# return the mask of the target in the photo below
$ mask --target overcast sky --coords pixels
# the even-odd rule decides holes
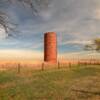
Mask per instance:
[[[17,24],[16,30],[18,31],[16,32],[8,32],[12,35],[8,37],[7,36],[3,28],[0,28],[0,48],[1,52],[3,50],[9,51],[10,50],[20,50],[30,51],[28,50],[35,52],[43,53],[43,37],[44,33],[49,31],[53,31],[57,33],[58,41],[58,47],[59,53],[64,54],[64,53],[73,52],[79,52],[83,51],[83,48],[85,44],[87,44],[91,43],[91,40],[97,37],[100,37],[100,0],[49,0],[48,4],[46,0],[39,0],[42,1],[38,6],[38,4],[34,2],[34,6],[37,11],[37,12],[34,11],[32,12],[29,7],[25,7],[21,5],[18,3],[14,3],[11,5],[8,4],[0,6],[0,10],[2,10],[7,13],[9,17],[9,21],[10,21]],[[34,1],[36,0],[32,0]]]

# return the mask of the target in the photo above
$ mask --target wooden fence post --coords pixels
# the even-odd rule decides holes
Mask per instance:
[[[42,71],[44,71],[44,63],[42,63]]]
[[[60,62],[58,60],[58,69],[60,69]]]
[[[18,66],[18,71],[17,69],[18,75],[21,71],[21,67],[19,63]]]

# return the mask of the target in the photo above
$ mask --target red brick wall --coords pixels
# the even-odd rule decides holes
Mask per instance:
[[[49,62],[56,63],[57,61],[57,37],[55,32],[47,32],[46,34],[45,32],[44,39],[44,60],[45,62]]]

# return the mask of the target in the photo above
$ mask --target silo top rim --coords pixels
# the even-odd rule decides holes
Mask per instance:
[[[56,34],[56,32],[46,32],[45,35],[48,34]]]

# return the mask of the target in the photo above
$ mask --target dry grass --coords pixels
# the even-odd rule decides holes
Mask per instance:
[[[64,69],[47,69],[44,71],[39,70],[35,70],[31,67],[24,67],[22,68],[20,73],[17,73],[16,68],[11,68],[8,70],[6,70],[0,71],[0,100],[100,100],[100,66],[98,65],[89,65],[85,66],[83,65],[81,66],[75,66],[68,70],[66,68]]]
[[[31,60],[27,61],[22,60],[24,61],[0,61],[0,71],[1,71],[12,68],[16,68],[16,70],[19,65],[21,65],[19,66],[23,68],[26,67],[28,68],[28,67],[36,70],[37,68],[39,70],[45,68],[43,69],[48,69],[57,68],[57,67],[61,68],[65,67],[68,68],[74,65],[76,66],[77,65],[81,65],[79,66],[84,65],[100,65],[100,60],[98,59],[81,59],[77,60],[61,60],[57,62],[59,63],[55,64],[45,63],[42,61],[29,61]]]

